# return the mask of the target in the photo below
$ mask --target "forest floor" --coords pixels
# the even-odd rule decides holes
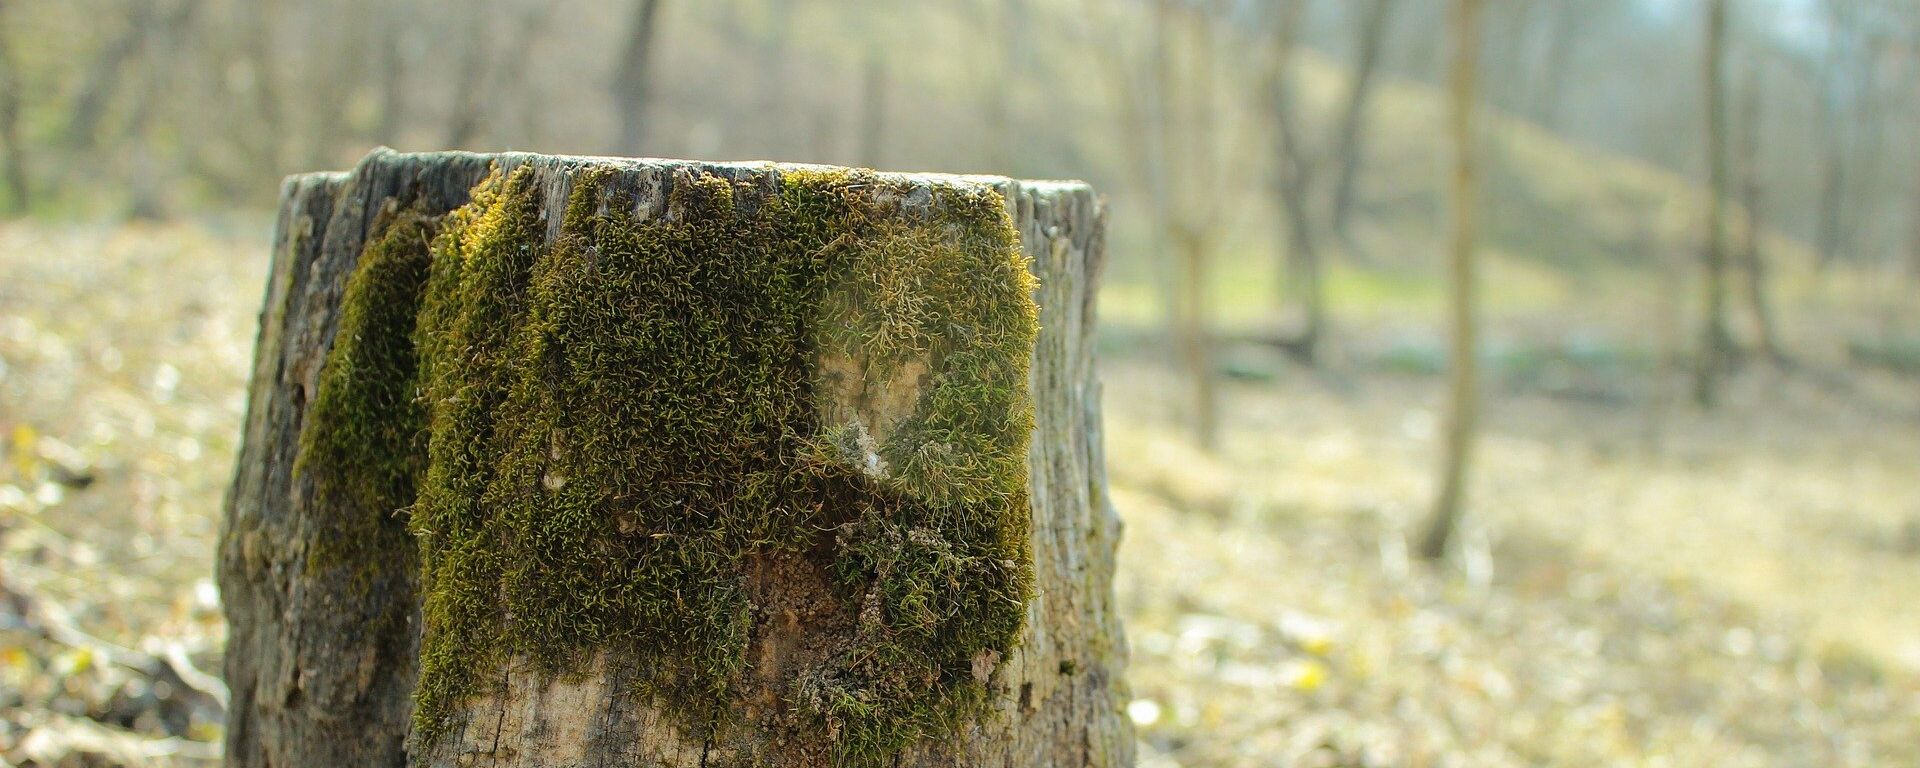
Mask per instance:
[[[1468,498],[1469,517],[1452,563],[1438,570],[1410,557],[1405,543],[1423,522],[1435,475],[1439,379],[1385,374],[1343,380],[1299,374],[1226,388],[1221,451],[1196,451],[1179,414],[1186,388],[1163,368],[1132,359],[1107,368],[1108,466],[1125,531],[1118,589],[1132,648],[1133,713],[1154,766],[1920,766],[1920,495],[1920,432],[1910,380],[1852,401],[1798,377],[1755,371],[1737,380],[1722,408],[1708,416],[1688,405],[1596,399],[1588,390],[1491,390]]]
[[[1350,346],[1386,351],[1351,356],[1330,372],[1310,373],[1240,349],[1229,355],[1220,451],[1194,449],[1183,414],[1186,387],[1145,343],[1113,343],[1106,358],[1107,451],[1115,504],[1127,524],[1117,586],[1132,649],[1130,715],[1141,727],[1144,766],[1920,766],[1920,508],[1920,389],[1913,380],[1829,365],[1816,377],[1751,366],[1735,378],[1722,408],[1706,414],[1681,401],[1678,377],[1507,354],[1489,383],[1487,419],[1457,558],[1439,570],[1410,559],[1403,542],[1422,518],[1432,482],[1439,391],[1426,352],[1356,329]],[[264,268],[262,223],[249,219],[121,227],[0,224],[0,765],[196,765],[218,760],[219,696],[194,670],[216,671],[224,630],[210,573],[222,495],[230,478]]]

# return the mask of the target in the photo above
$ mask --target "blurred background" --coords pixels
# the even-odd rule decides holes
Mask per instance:
[[[1132,705],[1147,766],[1920,766],[1920,144],[1920,5],[1908,0],[1485,0],[1470,35],[1442,0],[0,0],[0,679],[0,766],[203,765],[219,760],[222,626],[210,564],[240,423],[278,184],[286,173],[348,167],[372,147],[781,160],[1089,181],[1110,198],[1112,230],[1100,309],[1112,496],[1128,527],[1117,584],[1132,649]],[[1477,434],[1441,559],[1422,558],[1450,429],[1450,221],[1466,195],[1477,202]],[[1454,113],[1465,104],[1479,187],[1454,187]],[[1467,49],[1478,53],[1476,90],[1449,87]]]

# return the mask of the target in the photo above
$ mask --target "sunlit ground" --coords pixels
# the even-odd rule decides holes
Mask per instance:
[[[1920,492],[1911,477],[1920,455],[1920,423],[1836,398],[1812,385],[1755,372],[1740,382],[1723,412],[1707,418],[1684,406],[1580,401],[1537,394],[1494,397],[1471,492],[1471,519],[1456,563],[1438,573],[1408,559],[1403,536],[1424,514],[1434,467],[1437,380],[1389,375],[1331,384],[1301,376],[1229,388],[1224,448],[1216,459],[1191,449],[1173,403],[1181,382],[1141,361],[1108,365],[1109,462],[1117,503],[1129,526],[1122,553],[1120,592],[1134,651],[1132,678],[1145,739],[1168,765],[1906,765],[1920,759],[1920,617],[1909,606],[1920,580]]]
[[[1344,363],[1331,374],[1307,374],[1254,350],[1228,349],[1224,444],[1216,455],[1194,450],[1187,437],[1184,384],[1136,334],[1116,333],[1105,366],[1112,496],[1128,525],[1118,586],[1132,648],[1133,706],[1148,766],[1879,766],[1920,764],[1920,591],[1920,390],[1915,381],[1818,362],[1822,375],[1781,374],[1756,365],[1736,377],[1723,409],[1706,416],[1686,403],[1680,374],[1658,375],[1657,351],[1627,349],[1658,334],[1591,331],[1600,350],[1571,355],[1598,368],[1512,348],[1491,360],[1488,415],[1458,557],[1439,572],[1407,557],[1402,537],[1423,515],[1433,473],[1438,392],[1430,332],[1375,317],[1342,341]],[[155,655],[173,648],[216,671],[222,630],[210,575],[221,497],[230,476],[264,268],[265,223],[251,219],[112,228],[41,224],[0,224],[0,427],[7,451],[0,482],[0,759],[17,764],[84,752],[108,764],[203,764],[218,725],[89,653],[34,638],[11,622],[26,600],[61,606],[82,630]],[[1122,288],[1120,319],[1152,292]]]

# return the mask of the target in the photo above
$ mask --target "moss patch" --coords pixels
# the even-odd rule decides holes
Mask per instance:
[[[303,431],[295,470],[311,477],[315,485],[315,501],[329,512],[316,517],[320,525],[308,546],[308,569],[351,568],[356,589],[364,595],[372,588],[373,574],[395,556],[411,562],[415,547],[399,511],[412,503],[425,460],[426,413],[417,400],[417,353],[411,339],[430,264],[429,247],[439,228],[436,219],[411,209],[388,208],[377,217],[374,231],[347,283],[342,301],[340,328],[325,361],[308,425]]]
[[[734,725],[751,646],[766,614],[749,577],[769,557],[800,559],[827,576],[839,621],[815,639],[820,652],[783,679],[779,699],[838,765],[870,765],[977,712],[988,702],[992,671],[1017,640],[1031,588],[1025,455],[1031,424],[1027,371],[1037,326],[1032,279],[999,195],[984,187],[915,187],[859,171],[786,171],[773,190],[706,175],[677,178],[665,216],[636,218],[613,170],[580,170],[552,243],[532,171],[524,168],[486,180],[407,271],[363,257],[308,432],[309,462],[364,480],[371,510],[411,505],[425,604],[415,738],[437,740],[510,659],[527,659],[553,673],[576,671],[602,649],[632,655],[649,689],[696,730]],[[416,230],[389,225],[379,241],[422,242]]]

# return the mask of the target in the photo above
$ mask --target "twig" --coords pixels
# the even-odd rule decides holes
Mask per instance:
[[[123,764],[144,764],[156,757],[216,763],[222,759],[222,748],[218,743],[194,741],[177,737],[154,738],[85,718],[49,712],[36,712],[29,715],[11,718],[15,725],[27,731],[28,735],[22,739],[15,752],[31,761],[65,764],[62,759],[77,754],[101,754]]]
[[[95,658],[201,694],[213,701],[225,712],[229,702],[229,691],[222,681],[198,669],[189,659],[184,648],[179,643],[170,643],[163,657],[124,647],[90,635],[74,624],[65,608],[43,596],[21,594],[0,582],[0,589],[15,605],[25,605],[21,617],[26,629],[38,634],[50,642],[85,651]]]

